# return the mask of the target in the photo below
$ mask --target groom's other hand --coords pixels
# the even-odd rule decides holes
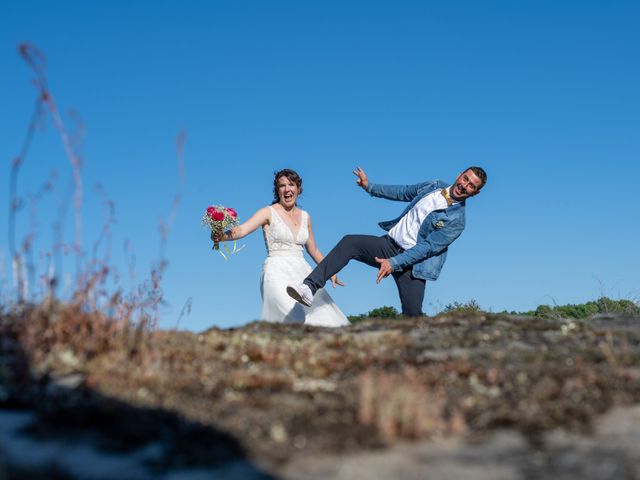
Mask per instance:
[[[387,259],[382,259],[375,257],[376,262],[380,264],[379,272],[378,273],[376,283],[380,283],[381,280],[386,277],[394,271],[390,263]]]
[[[359,186],[366,190],[366,189],[368,185],[368,180],[367,176],[363,170],[359,167],[357,167],[353,172],[358,178],[357,182],[356,182],[358,186]]]
[[[337,274],[335,275],[333,275],[330,280],[331,280],[333,288],[336,288],[337,285],[339,285],[344,287],[344,283],[338,279]]]

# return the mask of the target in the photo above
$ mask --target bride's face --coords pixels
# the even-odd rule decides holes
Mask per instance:
[[[279,203],[284,207],[288,209],[292,208],[296,205],[296,201],[299,193],[297,185],[292,181],[285,176],[283,176],[278,179],[278,191]]]

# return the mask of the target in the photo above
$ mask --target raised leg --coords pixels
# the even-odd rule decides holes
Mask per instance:
[[[375,260],[375,257],[384,258],[388,258],[396,255],[402,251],[387,235],[383,236],[359,235],[346,235],[325,257],[307,277],[304,282],[311,290],[313,294],[325,285],[326,281],[341,270],[352,259],[360,261],[373,267],[378,268],[378,264]]]

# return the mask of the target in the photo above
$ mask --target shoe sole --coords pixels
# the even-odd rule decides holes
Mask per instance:
[[[303,298],[298,292],[295,288],[288,286],[286,289],[288,295],[299,303],[307,307],[311,307],[311,303],[306,302]]]

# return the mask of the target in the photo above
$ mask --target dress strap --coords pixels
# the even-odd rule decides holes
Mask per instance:
[[[272,226],[274,221],[274,216],[278,216],[277,213],[274,208],[273,205],[269,205],[268,207],[270,212],[270,222]]]

